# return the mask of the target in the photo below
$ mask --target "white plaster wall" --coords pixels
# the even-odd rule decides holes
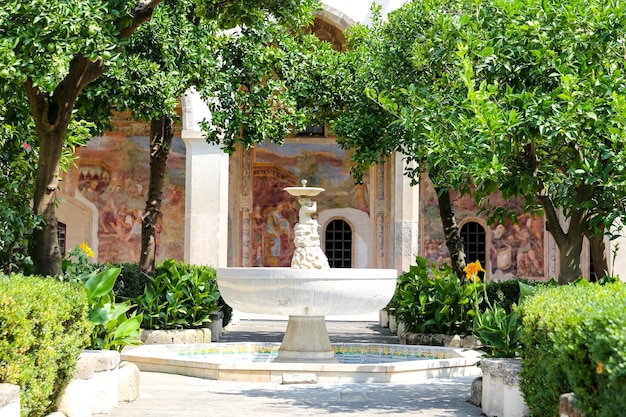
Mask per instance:
[[[620,237],[607,243],[607,261],[609,269],[609,273],[614,276],[619,276],[622,281],[626,281],[626,227],[620,231]]]
[[[66,256],[71,249],[82,242],[87,243],[94,252],[94,256],[90,261],[97,262],[98,258],[98,247],[99,243],[98,236],[98,211],[95,205],[87,199],[78,191],[74,197],[63,195],[62,200],[57,209],[57,217],[59,222],[64,223],[68,226],[66,232]]]
[[[219,146],[207,144],[203,137],[183,137],[187,149],[186,156],[185,243],[184,249],[186,262],[194,264],[210,265],[216,267],[226,266],[227,258],[228,236],[227,232],[228,224],[228,155],[223,152]]]
[[[326,0],[322,2],[324,6],[327,6],[337,11],[353,20],[353,21],[367,24],[371,22],[371,16],[370,9],[372,4],[375,3],[381,6],[381,11],[384,18],[389,12],[394,10],[406,2],[406,0],[378,0],[374,1],[362,0]]]

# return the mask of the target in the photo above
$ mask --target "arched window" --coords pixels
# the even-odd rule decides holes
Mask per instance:
[[[350,226],[346,221],[339,219],[332,220],[327,226],[325,233],[325,251],[329,264],[331,268],[352,268],[352,230]]]
[[[466,261],[469,263],[478,260],[480,261],[482,266],[486,269],[486,234],[484,228],[479,223],[470,221],[464,224],[461,229],[461,236],[463,240],[463,243],[466,256]]]

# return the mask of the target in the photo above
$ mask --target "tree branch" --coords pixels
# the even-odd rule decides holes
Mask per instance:
[[[145,22],[151,19],[155,9],[163,0],[140,0],[135,6],[132,13],[133,18],[131,24],[127,27],[122,29],[118,37],[120,39],[125,39],[129,38],[140,25]]]
[[[563,241],[565,241],[567,237],[566,234],[561,226],[556,210],[549,196],[545,195],[539,195],[538,198],[539,201],[544,210],[546,216],[547,222],[547,229],[555,240],[556,243],[559,248]]]

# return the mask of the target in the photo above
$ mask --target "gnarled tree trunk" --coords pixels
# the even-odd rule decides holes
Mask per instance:
[[[590,281],[596,281],[607,276],[608,274],[608,262],[606,252],[606,245],[604,239],[604,227],[601,230],[594,234],[588,233],[587,236],[589,240],[591,256],[593,263],[593,273],[590,277]]]
[[[551,199],[547,196],[539,196],[539,200],[544,210],[547,220],[547,229],[554,239],[559,251],[559,271],[558,280],[559,284],[564,285],[569,283],[582,276],[581,263],[581,255],[583,244],[583,239],[589,228],[588,214],[586,210],[581,209],[572,211],[569,218],[569,224],[567,234],[563,229],[559,221],[557,212]],[[590,191],[590,187],[585,185],[580,185],[577,194],[578,201],[584,201],[589,198]]]
[[[140,267],[143,273],[153,277],[155,273],[157,242],[157,227],[161,206],[164,182],[168,158],[171,147],[173,136],[173,124],[171,118],[165,116],[160,119],[153,119],[151,122],[150,133],[150,178],[145,212],[142,218],[142,229],[141,248]]]
[[[465,276],[464,269],[466,266],[466,256],[463,243],[455,217],[451,201],[449,190],[442,190],[435,186],[435,191],[437,192],[438,200],[439,212],[443,227],[446,244],[450,254],[452,263],[452,268],[456,275],[461,279]]]
[[[83,88],[102,74],[103,69],[102,62],[91,62],[82,55],[78,55],[71,63],[68,74],[65,78],[57,87],[52,94],[45,93],[29,79],[24,83],[31,110],[39,143],[39,156],[33,202],[33,208],[36,215],[42,216],[43,222],[40,229],[33,231],[33,238],[35,261],[39,275],[58,275],[61,271],[62,256],[58,245],[56,209],[56,200],[60,169],[60,160],[75,101]]]

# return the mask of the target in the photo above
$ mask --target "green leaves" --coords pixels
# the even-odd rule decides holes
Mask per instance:
[[[581,411],[590,416],[619,416],[626,405],[626,368],[623,363],[626,358],[626,334],[624,330],[626,323],[626,285],[620,281],[602,285],[595,284],[556,286],[538,291],[522,305],[524,332],[521,354],[522,366],[520,386],[533,415],[548,416],[558,412],[558,397],[563,392],[574,392]]]
[[[111,268],[99,273],[95,273],[84,282],[85,287],[88,291],[88,294],[91,299],[95,299],[102,298],[111,291],[118,276],[121,271],[121,268]]]
[[[482,296],[478,293],[483,284],[477,283],[463,282],[453,273],[448,266],[437,268],[433,265],[428,265],[425,258],[416,257],[416,265],[411,265],[410,269],[399,277],[395,295],[391,304],[396,307],[396,314],[399,320],[406,324],[407,331],[418,332],[453,334],[465,335],[471,333],[475,311],[475,306],[480,304]]]
[[[234,32],[225,33],[218,38],[219,46],[215,52],[219,57],[219,63],[211,80],[200,87],[200,92],[207,102],[211,111],[211,119],[202,122],[202,128],[207,134],[208,142],[222,145],[226,151],[233,152],[238,142],[247,148],[266,141],[270,141],[279,144],[288,136],[302,129],[308,124],[324,124],[326,116],[336,110],[334,90],[324,88],[325,82],[335,86],[338,78],[337,53],[328,42],[323,42],[313,35],[304,33],[298,28],[290,27],[269,18],[252,26],[245,26]]]
[[[115,303],[115,296],[113,289],[115,282],[121,271],[121,268],[110,268],[100,272],[94,271],[80,278],[85,288],[89,299],[90,308],[88,316],[89,320],[95,324],[92,334],[90,348],[94,349],[121,350],[126,346],[139,344],[139,338],[140,326],[143,316],[134,312],[129,317],[127,313],[132,307],[131,302]]]
[[[177,263],[173,260],[167,260],[157,267],[157,274],[154,278],[148,277],[149,281],[143,294],[137,298],[138,312],[143,313],[143,326],[148,329],[198,328],[206,325],[210,320],[210,314],[220,310],[218,305],[219,293],[215,276],[215,270],[211,268],[199,267]]]
[[[475,317],[473,333],[478,337],[482,344],[481,350],[485,351],[489,357],[498,357],[511,358],[515,357],[521,345],[521,340],[523,333],[523,327],[518,312],[514,310],[507,314],[504,308],[497,303],[495,303],[484,312],[479,312]]]

